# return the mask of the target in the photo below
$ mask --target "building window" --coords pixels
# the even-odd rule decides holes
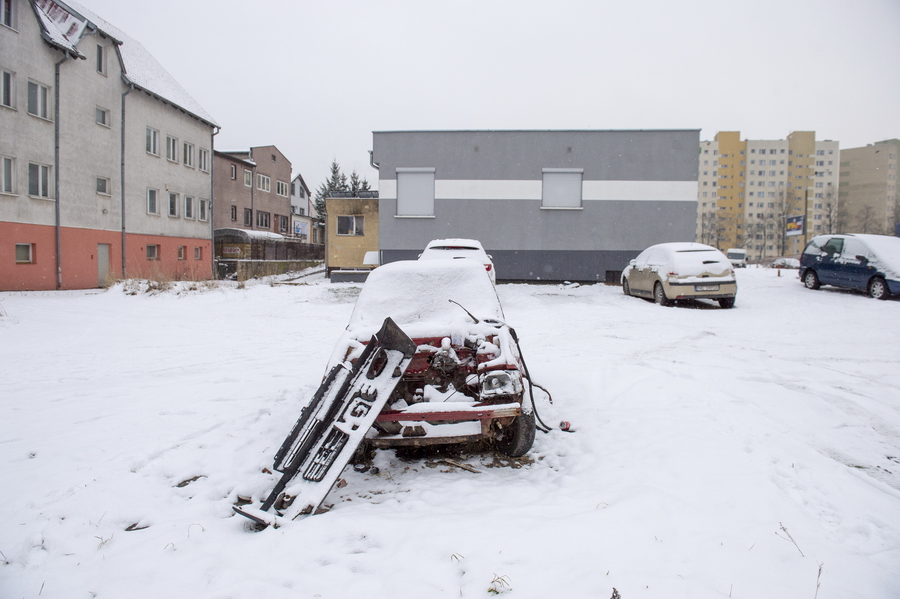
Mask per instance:
[[[209,172],[209,151],[201,148],[198,155],[198,166],[201,171],[205,172]]]
[[[278,224],[280,232],[288,232],[288,217],[284,216],[277,216]]]
[[[270,228],[270,213],[267,212],[257,211],[257,227],[266,229]]]
[[[261,174],[257,174],[257,189],[268,192],[270,191],[270,178],[267,176]]]
[[[209,202],[205,199],[198,199],[198,219],[201,221],[208,221],[208,206]]]
[[[175,138],[167,135],[166,140],[166,156],[167,160],[177,162],[178,160],[178,140]]]
[[[276,180],[276,191],[277,195],[285,197],[289,197],[289,188],[287,183]]]
[[[245,169],[244,172],[244,185],[247,187],[252,187],[252,172],[249,170]]]
[[[230,164],[230,176],[231,180],[236,180],[237,169],[236,165],[232,164],[231,166]]]
[[[160,253],[160,245],[146,245],[146,255],[148,260],[158,260]]]
[[[107,127],[111,127],[110,120],[110,111],[96,106],[95,111],[95,119],[96,123]]]
[[[197,245],[194,249],[194,259],[197,260],[201,260],[202,258],[202,247],[198,246]]]
[[[364,236],[364,216],[337,216],[337,235],[356,236]]]
[[[15,28],[14,17],[14,12],[13,5],[15,4],[15,0],[0,0],[0,24],[4,25],[11,28]]]
[[[147,190],[147,210],[148,214],[159,214],[158,195],[158,190],[152,188]]]
[[[16,264],[27,264],[34,263],[34,257],[33,244],[19,244],[17,243],[15,247],[16,253]]]
[[[4,69],[0,71],[0,105],[15,109],[15,92],[14,88],[15,80],[13,73]]]
[[[96,47],[96,69],[98,73],[106,75],[107,74],[106,59],[106,55],[105,48],[101,45],[98,44]]]
[[[28,170],[28,183],[29,195],[35,197],[46,198],[50,198],[50,175],[51,167],[46,165],[41,165],[30,162]]]
[[[171,217],[178,217],[178,194],[171,191],[168,195],[168,215]]]
[[[248,227],[252,226],[253,222],[252,217],[252,209],[246,208],[244,210],[244,226],[248,226]]]
[[[147,127],[146,132],[146,152],[153,155],[158,156],[159,154],[158,144],[159,136],[159,132],[153,128]]]
[[[582,208],[582,187],[583,169],[549,168],[543,169],[542,208]]]
[[[7,157],[2,157],[0,160],[0,193],[13,194],[15,193],[14,177],[15,173],[14,162],[13,158]]]
[[[186,255],[186,246],[178,246],[177,251],[177,259],[180,260],[184,260]]]
[[[96,193],[103,195],[111,195],[110,178],[96,177]]]
[[[435,168],[418,168],[398,167],[396,171],[397,181],[397,216],[434,216],[435,182]]]
[[[186,142],[184,142],[182,148],[182,156],[183,164],[188,167],[194,167],[194,145]]]
[[[49,120],[50,110],[49,106],[50,96],[50,91],[48,87],[32,81],[28,81],[27,108],[28,113],[41,118]]]
[[[237,206],[232,205],[231,208],[231,221],[237,221]]]
[[[189,196],[184,196],[184,218],[189,219],[194,219],[194,204],[193,197]]]

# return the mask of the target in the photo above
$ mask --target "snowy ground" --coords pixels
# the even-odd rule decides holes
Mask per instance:
[[[262,473],[323,374],[326,361],[351,312],[357,288],[309,276],[303,286],[257,284],[129,296],[121,285],[104,292],[0,293],[0,469],[4,492],[0,537],[0,598],[374,598],[489,597],[492,589],[521,598],[610,598],[615,586],[622,598],[723,598],[894,599],[900,591],[900,301],[879,302],[853,292],[804,290],[793,271],[749,270],[738,271],[740,289],[736,309],[659,307],[607,286],[499,285],[499,293],[535,380],[551,390],[556,403],[538,402],[540,414],[548,424],[569,419],[578,432],[539,434],[527,465],[495,468],[489,454],[462,456],[481,473],[454,468],[433,458],[402,462],[392,451],[378,452],[379,474],[345,472],[347,485],[330,493],[331,512],[256,533],[230,511],[238,494],[261,493],[270,477]]]

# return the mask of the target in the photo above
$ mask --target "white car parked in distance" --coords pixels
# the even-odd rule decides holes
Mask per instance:
[[[418,260],[451,259],[472,259],[479,260],[484,266],[492,282],[496,285],[496,275],[491,256],[486,253],[481,243],[477,240],[451,238],[453,239],[439,239],[429,242],[423,252],[418,256]]]

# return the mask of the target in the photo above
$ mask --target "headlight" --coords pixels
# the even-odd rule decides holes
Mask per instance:
[[[518,371],[494,371],[483,374],[482,387],[481,396],[486,397],[520,394],[522,390],[521,376]]]

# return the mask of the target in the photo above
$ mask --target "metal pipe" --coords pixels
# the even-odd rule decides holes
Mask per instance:
[[[219,126],[214,126],[210,138],[210,154],[209,158],[210,162],[209,166],[210,170],[210,198],[208,208],[208,216],[210,224],[210,237],[211,245],[209,258],[211,270],[211,278],[216,279],[217,275],[216,268],[214,230],[215,232],[214,211],[215,200],[214,191],[215,187],[214,183],[215,165],[215,137],[221,130]]]
[[[120,185],[121,205],[120,209],[121,223],[121,244],[122,276],[123,280],[127,278],[126,227],[126,208],[125,185],[125,170],[126,132],[125,128],[126,118],[126,96],[134,90],[134,85],[123,78],[130,87],[122,94],[121,99],[120,144]]]
[[[55,137],[54,164],[55,208],[56,265],[57,273],[57,282],[56,286],[57,290],[61,289],[62,283],[61,240],[61,220],[60,197],[60,178],[59,174],[60,166],[60,65],[69,59],[69,54],[64,54],[63,58],[55,64],[55,90],[54,113],[54,133]]]
[[[370,160],[370,165],[377,170],[380,170],[380,165],[374,162],[374,150],[369,150]]]

